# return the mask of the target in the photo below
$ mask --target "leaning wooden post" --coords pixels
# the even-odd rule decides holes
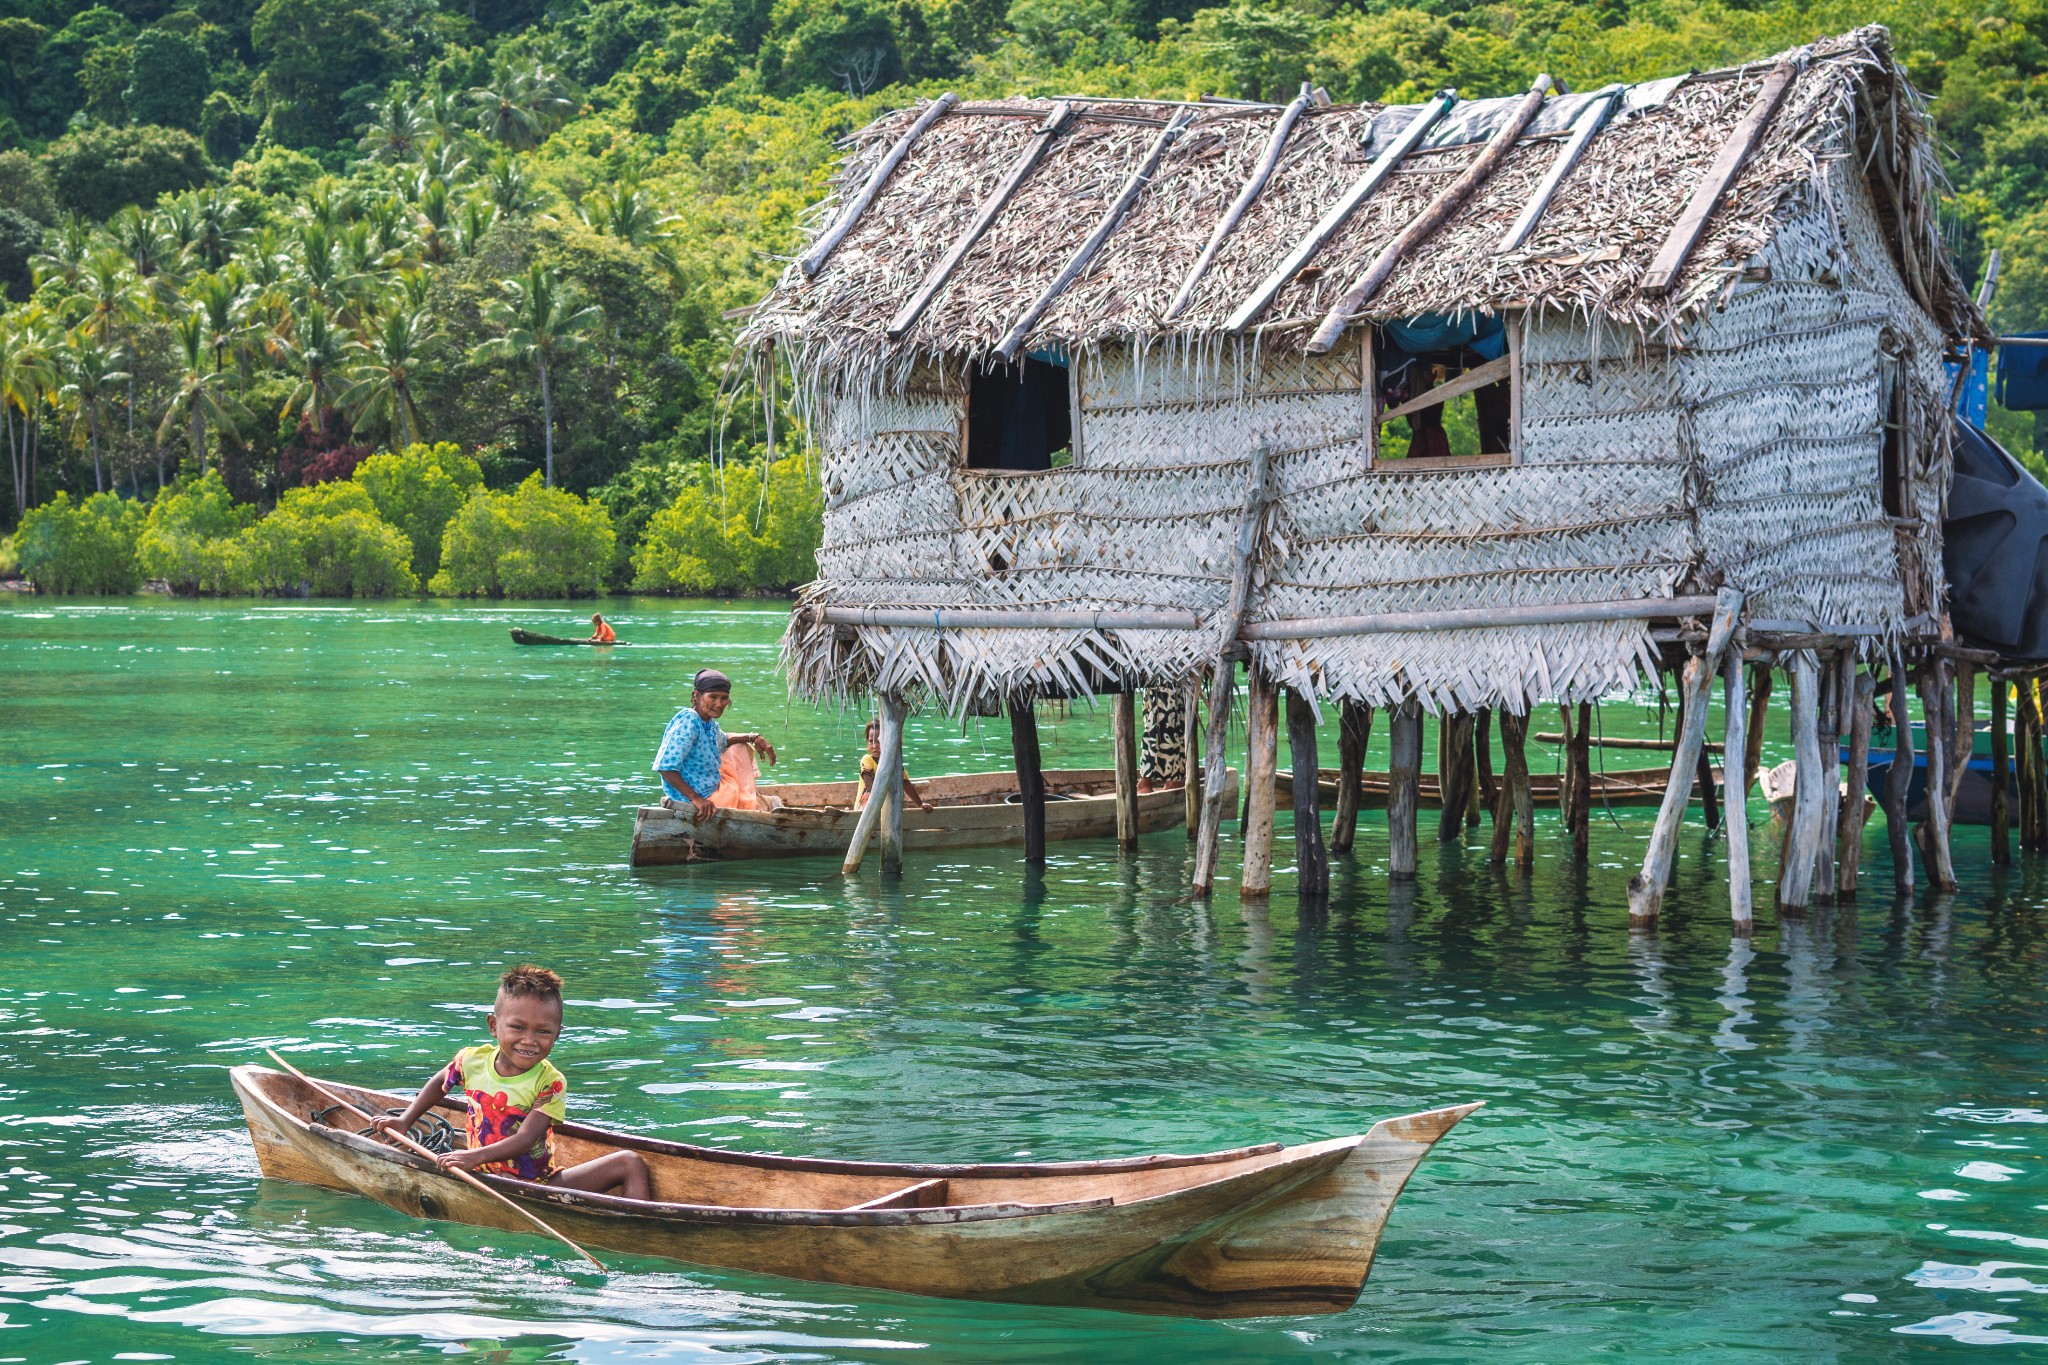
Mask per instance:
[[[1235,665],[1231,653],[1236,647],[1250,593],[1252,572],[1259,539],[1259,528],[1267,499],[1268,449],[1262,444],[1253,450],[1244,505],[1240,516],[1230,594],[1219,620],[1218,655],[1208,698],[1209,731],[1206,744],[1200,828],[1197,835],[1192,890],[1197,896],[1208,896],[1213,886],[1226,790],[1227,766],[1226,740],[1230,701],[1235,689]]]
[[[1277,755],[1277,694],[1275,685],[1255,663],[1249,670],[1246,736],[1247,749],[1246,776],[1248,800],[1244,842],[1241,893],[1246,896],[1264,896],[1270,891],[1273,832],[1277,802],[1276,777]]]
[[[1803,912],[1810,902],[1823,814],[1821,787],[1824,776],[1819,750],[1818,721],[1818,672],[1812,651],[1798,650],[1792,654],[1788,670],[1791,676],[1790,722],[1795,751],[1794,811],[1781,862],[1777,899],[1780,911]]]
[[[885,806],[880,798],[881,760],[879,759],[875,782],[870,788],[867,801],[860,810],[842,865],[842,874],[855,875],[862,865],[867,848]]]
[[[1502,708],[1498,712],[1504,767],[1504,775],[1496,797],[1493,816],[1494,824],[1489,852],[1489,861],[1498,866],[1506,862],[1512,832],[1517,869],[1526,872],[1533,867],[1533,794],[1531,790],[1526,749],[1528,718]]]
[[[1319,804],[1319,769],[1315,712],[1309,700],[1290,687],[1287,702],[1287,724],[1291,765],[1299,895],[1311,899],[1327,896],[1330,884],[1330,867],[1321,827]]]
[[[1183,703],[1183,723],[1182,744],[1184,819],[1185,838],[1191,842],[1196,839],[1199,825],[1202,787],[1201,774],[1196,758],[1200,736],[1199,717],[1200,686],[1198,680],[1192,679],[1186,684]]]
[[[1874,719],[1874,680],[1868,671],[1857,672],[1849,691],[1850,745],[1846,784],[1836,827],[1836,891],[1838,899],[1854,899],[1857,894],[1866,815],[1870,745]]]
[[[1034,700],[1028,695],[1009,701],[1007,706],[1023,821],[1025,862],[1030,866],[1044,867],[1046,859],[1046,824],[1045,789],[1041,765],[1041,755]]]
[[[880,753],[874,786],[870,794],[870,803],[885,802],[881,817],[881,869],[884,875],[900,875],[902,869],[903,747],[906,702],[899,693],[884,693],[881,698],[880,733]]]
[[[1440,814],[1437,836],[1439,842],[1449,842],[1460,837],[1467,826],[1466,819],[1474,770],[1472,751],[1474,720],[1472,713],[1461,711],[1443,714],[1438,720],[1438,758]]]
[[[1574,860],[1582,865],[1588,860],[1592,803],[1591,735],[1593,707],[1590,702],[1580,702],[1577,708],[1577,723],[1573,730],[1569,758],[1572,772],[1571,781],[1574,797],[1571,832]]]
[[[1740,782],[1742,757],[1747,747],[1747,709],[1745,705],[1742,648],[1736,644],[1727,651],[1723,667],[1724,735],[1723,762],[1726,802],[1725,816],[1731,919],[1735,933],[1747,935],[1752,929],[1754,919],[1747,802],[1748,784]]]
[[[1749,709],[1746,726],[1747,737],[1745,747],[1741,752],[1741,781],[1745,791],[1755,786],[1759,769],[1768,713],[1768,705],[1773,686],[1772,667],[1769,660],[1765,658],[1754,671],[1749,698]],[[1732,761],[1736,755],[1731,749],[1724,757],[1724,763]]]
[[[1473,729],[1473,778],[1469,796],[1467,822],[1468,828],[1478,828],[1483,814],[1493,810],[1497,787],[1491,754],[1492,708],[1482,708],[1475,713]]]
[[[1420,702],[1412,696],[1399,703],[1390,713],[1389,738],[1389,797],[1388,802],[1389,876],[1397,880],[1414,879],[1417,869],[1417,817],[1422,756],[1422,714]]]
[[[1709,692],[1719,657],[1730,641],[1743,594],[1732,589],[1722,590],[1704,653],[1688,659],[1683,672],[1681,721],[1666,788],[1642,867],[1628,884],[1630,927],[1645,927],[1656,922],[1670,873],[1677,839],[1694,783],[1697,765],[1704,752]]]
[[[1961,786],[1974,753],[1976,672],[1975,665],[1967,661],[1958,661],[1954,666],[1954,684],[1951,694],[1945,699],[1951,715],[1954,743],[1952,747],[1947,790],[1947,808],[1952,814],[1955,810]]]
[[[1890,696],[1895,738],[1894,754],[1887,776],[1887,833],[1893,860],[1895,889],[1902,893],[1912,892],[1914,885],[1912,842],[1908,826],[1908,805],[1914,769],[1914,750],[1903,651],[1894,647],[1890,661]]]
[[[1112,740],[1114,763],[1116,838],[1120,850],[1131,851],[1137,847],[1139,830],[1137,806],[1138,762],[1138,743],[1135,693],[1130,690],[1122,690],[1112,696]]]
[[[1992,857],[1996,865],[2009,865],[2011,861],[2009,785],[2012,779],[2007,728],[2007,681],[1994,674],[1991,678],[1991,700],[1990,713],[1992,760],[1992,788],[1990,809]]]
[[[1348,853],[1352,850],[1362,797],[1363,771],[1372,718],[1372,707],[1347,699],[1340,704],[1338,782],[1329,848],[1332,853]]]
[[[1921,703],[1926,726],[1928,759],[1925,801],[1924,839],[1931,887],[1938,892],[1950,893],[1956,890],[1950,847],[1950,821],[1948,809],[1948,768],[1954,738],[1942,731],[1943,695],[1948,685],[1946,663],[1936,659],[1923,666],[1920,679]]]

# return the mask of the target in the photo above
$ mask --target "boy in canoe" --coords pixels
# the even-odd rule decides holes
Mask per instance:
[[[449,1093],[460,1093],[467,1099],[467,1148],[437,1157],[441,1166],[504,1176],[588,1192],[617,1192],[630,1199],[648,1200],[652,1193],[646,1162],[635,1152],[622,1149],[569,1168],[556,1167],[551,1129],[566,1118],[566,1080],[547,1058],[562,1029],[563,1009],[560,976],[539,966],[521,965],[504,973],[486,1027],[494,1043],[464,1048],[426,1083],[402,1116],[378,1120],[380,1129],[402,1133]]]
[[[855,809],[865,808],[879,767],[880,745],[880,723],[878,719],[871,719],[867,723],[865,737],[865,750],[859,764]],[[905,799],[913,803],[922,811],[931,811],[933,807],[921,794],[905,772],[902,783]]]
[[[765,756],[771,765],[777,760],[773,746],[759,733],[725,735],[718,722],[730,704],[731,683],[725,674],[706,668],[695,676],[690,706],[677,712],[666,729],[653,764],[665,790],[664,806],[679,810],[685,801],[693,808],[692,823],[699,823],[718,808],[764,810],[769,807],[756,791],[756,755]]]
[[[598,644],[613,644],[618,641],[614,630],[601,614],[594,614],[591,618],[592,634],[589,638],[589,643]]]

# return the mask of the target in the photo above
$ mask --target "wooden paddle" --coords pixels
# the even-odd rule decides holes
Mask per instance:
[[[405,1134],[388,1132],[378,1127],[378,1120],[306,1075],[272,1050],[266,1048],[266,1053],[277,1065],[325,1098],[369,1124],[372,1132],[388,1138],[403,1148],[428,1159],[439,1171],[462,1181],[503,1204],[538,1229],[565,1244],[601,1272],[605,1269],[601,1262],[579,1245],[504,1194],[490,1187],[468,1171],[453,1167],[442,1166],[434,1153]]]

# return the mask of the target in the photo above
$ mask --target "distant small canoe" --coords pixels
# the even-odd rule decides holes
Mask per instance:
[[[514,627],[510,632],[513,643],[521,645],[584,646],[603,644],[615,644],[620,642],[614,641],[596,641],[585,638],[570,638],[553,636]]]
[[[1216,1152],[1052,1163],[946,1164],[866,1162],[732,1152],[565,1123],[554,1127],[557,1161],[575,1165],[621,1149],[639,1152],[651,1171],[654,1200],[638,1201],[495,1176],[479,1178],[584,1246],[784,1277],[941,1297],[1211,1318],[1338,1313],[1352,1307],[1370,1269],[1387,1217],[1407,1180],[1434,1143],[1479,1104],[1463,1104],[1379,1121],[1367,1133],[1284,1147],[1277,1143]],[[402,1213],[532,1235],[513,1211],[414,1155],[322,1120],[330,1104],[293,1076],[255,1065],[230,1071],[263,1175],[366,1196]],[[326,1082],[339,1096],[370,1112],[399,1108],[408,1098]],[[462,1110],[446,1100],[435,1111],[461,1129]]]
[[[692,823],[689,812],[656,805],[637,808],[630,864],[641,867],[748,858],[846,854],[858,817],[855,781],[760,785],[758,792],[781,808],[767,811],[719,810],[700,824]],[[906,850],[934,849],[1023,843],[1023,817],[1013,773],[993,772],[912,779],[935,809],[927,813],[905,805],[902,828]],[[1047,841],[1113,836],[1115,832],[1114,770],[1045,770]],[[1139,832],[1148,834],[1184,823],[1184,792],[1177,787],[1138,795]],[[1236,800],[1237,773],[1229,771],[1226,799]]]

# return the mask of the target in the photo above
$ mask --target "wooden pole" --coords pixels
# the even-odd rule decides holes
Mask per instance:
[[[2044,771],[2044,757],[2041,746],[2043,725],[2042,699],[2037,679],[2029,677],[2021,681],[2022,714],[2027,726],[2026,754],[2030,803],[2033,814],[2030,829],[2032,843],[2023,842],[2023,846],[2037,852],[2048,846],[2048,838],[2044,838],[2044,826],[2048,826],[2048,771]]]
[[[1134,850],[1138,843],[1137,787],[1138,779],[1138,742],[1135,694],[1127,689],[1112,696],[1112,740],[1114,756],[1116,834],[1119,850]]]
[[[1849,700],[1844,667],[1853,668],[1853,657],[1847,649],[1822,657],[1817,728],[1817,747],[1824,777],[1820,787],[1820,837],[1816,845],[1813,898],[1818,903],[1832,904],[1836,888],[1835,847],[1839,824],[1840,796],[1840,717]]]
[[[1874,680],[1868,671],[1857,672],[1849,690],[1850,743],[1846,785],[1836,827],[1836,891],[1838,900],[1853,899],[1857,896],[1866,814],[1870,744],[1874,720]]]
[[[1346,699],[1341,705],[1339,732],[1339,766],[1335,810],[1329,845],[1332,853],[1347,853],[1352,851],[1362,796],[1362,778],[1373,714],[1371,706]]]
[[[1574,790],[1575,769],[1574,750],[1576,731],[1574,711],[1571,706],[1561,704],[1559,708],[1562,738],[1559,759],[1559,809],[1560,829],[1568,836],[1574,825],[1574,812],[1577,794]]]
[[[1796,763],[1794,812],[1781,861],[1777,900],[1780,911],[1803,912],[1810,903],[1817,848],[1821,838],[1823,770],[1819,751],[1818,700],[1819,682],[1816,663],[1811,651],[1799,650],[1791,655],[1791,703],[1790,720]]]
[[[805,277],[815,276],[829,255],[851,230],[875,199],[893,172],[908,154],[915,142],[959,100],[957,95],[949,90],[932,101],[909,130],[893,145],[859,192],[830,228],[799,257],[799,265]]]
[[[1319,806],[1319,769],[1315,713],[1308,699],[1289,688],[1287,702],[1287,722],[1292,778],[1299,895],[1310,900],[1327,896],[1330,884],[1330,866],[1321,826]]]
[[[1581,702],[1577,709],[1577,720],[1569,753],[1574,801],[1571,835],[1574,860],[1582,865],[1587,861],[1589,853],[1592,789],[1590,746],[1593,709],[1591,703]]]
[[[1041,754],[1034,700],[1028,697],[1011,700],[1007,706],[1024,829],[1024,855],[1027,866],[1044,867],[1046,859],[1045,789],[1041,765]]]
[[[1474,713],[1472,748],[1472,778],[1468,796],[1466,821],[1468,829],[1478,829],[1483,816],[1492,811],[1496,785],[1493,768],[1491,746],[1492,708],[1482,708]]]
[[[1422,756],[1422,714],[1419,701],[1410,696],[1391,711],[1389,731],[1389,775],[1388,826],[1390,879],[1413,880],[1417,870],[1417,817]]]
[[[1974,752],[1975,718],[1976,666],[1968,661],[1958,661],[1954,666],[1954,686],[1947,699],[1951,717],[1954,737],[1947,790],[1947,810],[1955,811],[1961,785]]]
[[[1630,927],[1646,927],[1656,922],[1675,853],[1677,838],[1694,782],[1694,773],[1701,760],[1707,720],[1708,689],[1713,679],[1713,667],[1705,657],[1694,656],[1684,666],[1681,689],[1682,709],[1679,735],[1663,798],[1641,869],[1628,884]]]
[[[1746,791],[1756,784],[1768,715],[1768,705],[1773,686],[1772,666],[1765,660],[1754,670],[1749,693],[1745,748],[1741,752],[1741,782]],[[1724,760],[1734,756],[1732,752]]]
[[[1210,685],[1201,812],[1191,890],[1198,896],[1208,896],[1213,886],[1227,785],[1227,728],[1231,699],[1235,689],[1236,663],[1226,659],[1215,664]]]
[[[1192,678],[1186,685],[1183,703],[1183,784],[1185,837],[1190,843],[1196,840],[1199,825],[1202,787],[1201,774],[1196,758],[1200,738],[1199,711],[1200,683]]]
[[[1914,886],[1912,843],[1908,827],[1908,803],[1914,768],[1914,750],[1903,651],[1895,647],[1890,660],[1891,709],[1895,728],[1894,756],[1887,777],[1887,833],[1893,860],[1895,889],[1901,893],[1910,893]]]
[[[1242,896],[1265,896],[1270,890],[1273,831],[1276,808],[1277,692],[1274,684],[1256,664],[1250,668],[1247,698],[1247,776],[1248,802],[1244,836]]]
[[[1163,315],[1163,321],[1171,322],[1182,312],[1226,240],[1251,204],[1263,189],[1278,164],[1290,133],[1301,114],[1316,101],[1311,86],[1305,81],[1297,98],[1283,111],[1272,132],[1259,162],[1222,218],[1218,222],[1198,259],[1189,271]]]
[[[881,800],[886,802],[881,815],[881,871],[885,876],[898,875],[902,872],[903,756],[906,703],[900,694],[886,693],[881,696],[881,751],[875,785],[870,794],[870,803]]]
[[[2012,779],[2007,728],[2007,681],[1994,674],[1991,679],[1990,717],[1992,757],[1991,832],[1991,850],[1994,863],[2002,866],[2011,864],[2009,785]]]
[[[1920,691],[1927,736],[1928,764],[1926,784],[1926,814],[1923,831],[1931,887],[1939,893],[1951,893],[1956,890],[1950,847],[1950,822],[1947,799],[1949,758],[1953,745],[1953,736],[1943,731],[1944,697],[1949,685],[1947,663],[1937,658],[1923,666],[1920,678]]]
[[[1747,803],[1748,784],[1740,781],[1742,756],[1748,751],[1747,709],[1745,705],[1742,651],[1738,648],[1728,649],[1723,665],[1724,737],[1724,772],[1726,776],[1728,873],[1731,919],[1735,933],[1746,935],[1751,931],[1754,917]]]
[[[1505,775],[1499,785],[1493,810],[1494,825],[1488,859],[1497,866],[1506,863],[1511,836],[1517,869],[1527,873],[1533,866],[1533,801],[1527,761],[1526,742],[1529,717],[1502,709],[1498,714]]]
[[[2029,710],[2025,679],[2016,684],[2014,697],[2013,754],[2014,777],[2019,799],[2018,810],[2018,842],[2022,850],[2031,850],[2033,790],[2031,768]]]
[[[842,874],[855,875],[862,867],[867,847],[886,810],[886,803],[883,799],[885,781],[890,770],[889,735],[886,698],[878,698],[878,708],[881,714],[880,739],[881,746],[876,777],[859,815],[842,864]],[[897,734],[900,761],[900,728]]]
[[[266,1054],[280,1067],[321,1096],[370,1126],[372,1130],[402,1148],[427,1159],[436,1170],[471,1186],[503,1204],[539,1230],[566,1245],[601,1272],[606,1268],[593,1255],[529,1211],[466,1170],[441,1165],[433,1152],[406,1135],[378,1130],[376,1119],[297,1069],[273,1050],[266,1049]]]
[[[1438,726],[1438,766],[1440,802],[1438,842],[1449,842],[1460,837],[1465,828],[1473,772],[1472,745],[1474,718],[1470,712],[1459,711],[1441,715]]]

